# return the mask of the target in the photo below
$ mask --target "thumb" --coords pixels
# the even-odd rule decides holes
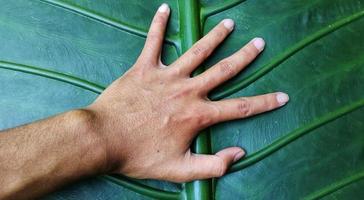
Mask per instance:
[[[218,152],[214,155],[192,154],[190,152],[190,156],[186,156],[185,167],[186,171],[185,178],[189,181],[199,179],[204,179],[216,177],[219,177],[225,174],[226,171],[231,164],[236,161],[243,157],[245,153],[241,148],[237,147],[231,147],[222,150]]]

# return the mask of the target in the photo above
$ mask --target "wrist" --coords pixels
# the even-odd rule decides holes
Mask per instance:
[[[70,128],[78,132],[79,132],[83,151],[84,151],[89,162],[88,165],[91,175],[97,174],[101,174],[109,172],[109,164],[106,146],[106,141],[102,134],[101,127],[98,127],[97,118],[95,114],[92,110],[86,109],[78,109],[68,112],[67,114],[70,121]]]

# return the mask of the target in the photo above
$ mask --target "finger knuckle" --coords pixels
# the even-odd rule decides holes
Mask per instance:
[[[229,76],[234,76],[236,72],[234,65],[229,61],[221,61],[219,65],[221,73],[225,74]]]
[[[247,98],[241,98],[239,103],[238,104],[238,108],[237,108],[241,116],[249,116],[251,113],[251,106]]]
[[[253,49],[248,47],[245,47],[241,49],[241,52],[244,58],[246,58],[248,60],[252,60],[256,57],[257,53],[256,50]]]
[[[170,72],[173,77],[181,77],[185,75],[183,70],[181,69],[183,68],[177,67],[171,67],[170,70],[167,71]]]
[[[215,175],[216,177],[220,177],[224,175],[227,169],[227,167],[223,159],[219,157],[217,157],[217,161],[215,171]]]
[[[199,111],[197,110],[194,115],[195,115],[195,121],[199,127],[205,127],[207,125],[211,124],[212,120],[211,117],[207,116],[204,114],[203,113],[205,112]]]
[[[174,92],[170,94],[169,98],[166,99],[170,100],[174,100],[183,98],[189,96],[194,91],[191,88],[186,86],[187,87],[181,87],[181,89],[177,90]]]
[[[219,106],[213,105],[215,106],[212,106],[211,110],[212,110],[210,115],[211,115],[212,118],[216,119],[220,119],[222,115],[222,111]]]
[[[201,45],[196,45],[192,50],[192,54],[195,56],[206,58],[210,54],[209,52],[209,48],[205,46]]]
[[[213,33],[213,35],[216,39],[217,38],[221,39],[225,37],[226,33],[226,29],[224,28],[218,28],[220,29],[216,29]]]
[[[270,98],[267,96],[268,97],[264,98],[263,106],[269,110],[274,109],[276,106],[276,101],[275,97],[271,98]]]
[[[154,24],[159,25],[163,25],[165,21],[165,17],[162,15],[158,15],[154,18],[153,22]]]

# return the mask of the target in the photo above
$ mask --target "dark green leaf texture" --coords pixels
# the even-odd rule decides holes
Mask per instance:
[[[149,180],[140,181],[117,176],[104,176],[78,182],[48,196],[45,199],[225,199],[364,199],[364,171],[364,0],[358,0],[228,0],[224,1],[212,0],[171,0],[166,2],[173,8],[164,49],[163,62],[170,63],[221,20],[225,18],[233,18],[237,27],[228,39],[196,73],[200,72],[220,59],[229,55],[253,37],[260,36],[266,40],[267,46],[262,55],[243,72],[210,94],[212,100],[280,91],[289,93],[292,101],[280,110],[247,119],[218,124],[204,131],[194,144],[195,151],[202,153],[213,153],[222,148],[235,145],[244,147],[248,153],[247,157],[232,166],[228,174],[219,179],[180,184]],[[16,126],[88,104],[93,101],[104,88],[129,68],[140,53],[149,24],[156,9],[164,1],[88,0],[2,0],[0,10],[0,129]]]

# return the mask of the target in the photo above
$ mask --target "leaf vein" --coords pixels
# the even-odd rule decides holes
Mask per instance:
[[[124,31],[131,34],[141,37],[146,38],[147,34],[148,31],[135,26],[133,26],[124,22],[118,21],[115,20],[89,10],[82,8],[78,6],[62,2],[55,0],[39,0],[39,1],[49,5],[67,10],[76,14],[82,16],[112,27],[116,28],[118,30]],[[171,36],[166,36],[165,41],[166,39],[166,42],[174,46],[177,50],[178,53],[179,51],[179,39],[177,35],[173,35]]]
[[[145,185],[136,182],[129,179],[125,177],[121,176],[117,175],[119,176],[103,176],[98,178],[102,178],[101,179],[113,182],[115,184],[122,186],[140,194],[148,196],[153,198],[160,199],[164,199],[168,200],[173,199],[180,199],[181,197],[180,198],[181,193],[179,192],[173,192],[161,190]]]
[[[302,199],[307,200],[320,199],[341,189],[351,184],[361,180],[364,179],[364,171],[361,172],[356,174],[355,174],[349,177],[331,184],[324,188]]]
[[[266,74],[295,54],[303,49],[307,46],[316,41],[348,24],[349,24],[359,19],[364,16],[364,9],[358,12],[346,17],[339,20],[312,34],[303,39],[285,51],[281,54],[277,56],[270,62],[265,65],[260,69],[237,84],[227,88],[222,92],[210,95],[211,100],[218,100],[226,97],[233,94],[246,87]]]
[[[322,126],[339,118],[360,108],[364,106],[364,99],[359,100],[348,105],[344,106],[321,117],[311,123],[298,128],[297,129],[278,139],[269,145],[233,165],[229,170],[229,174],[230,173],[240,170],[254,164],[259,161],[265,158],[292,142],[301,137]]]
[[[0,68],[27,73],[30,74],[36,75],[51,79],[56,80],[76,86],[90,91],[99,94],[106,88],[96,83],[91,82],[80,78],[75,76],[70,75],[59,72],[54,71],[37,67],[31,66],[15,63],[4,61],[0,61]]]

